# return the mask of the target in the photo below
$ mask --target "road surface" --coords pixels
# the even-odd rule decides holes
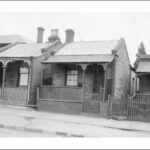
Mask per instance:
[[[58,137],[56,135],[44,134],[32,132],[18,131],[12,129],[8,129],[0,128],[0,136],[1,138],[6,137]]]

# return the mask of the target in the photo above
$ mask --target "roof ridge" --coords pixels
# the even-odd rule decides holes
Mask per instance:
[[[99,40],[87,41],[75,41],[67,44],[76,43],[89,42],[101,42],[114,41],[119,41],[121,39],[117,39],[113,40]]]
[[[97,56],[102,55],[114,55],[111,53],[109,54],[85,54],[73,55],[52,55],[55,56],[96,56],[99,55]]]

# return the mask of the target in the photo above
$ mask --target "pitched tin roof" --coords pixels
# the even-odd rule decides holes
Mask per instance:
[[[64,45],[65,46],[61,48],[55,55],[91,55],[95,54],[93,55],[102,54],[111,54],[111,50],[114,50],[119,40],[110,40],[106,41],[89,41],[81,42],[83,41],[79,42],[74,42]]]
[[[16,44],[16,45],[9,48],[5,50],[0,53],[0,57],[29,57],[34,56],[32,57],[37,57],[41,55],[42,55],[41,49],[43,48],[47,48],[53,45],[55,43],[38,43],[40,44],[35,43],[33,44]]]
[[[52,56],[47,60],[43,62],[46,63],[69,63],[74,62],[78,63],[83,62],[110,62],[113,60],[114,56],[112,53],[112,50],[116,50],[115,49],[118,44],[119,40],[110,40],[106,41],[97,41],[79,42],[74,42],[66,44],[56,52],[54,56]]]
[[[9,43],[22,42],[28,43],[32,43],[34,42],[29,39],[23,36],[19,35],[0,35],[0,44],[3,43]]]

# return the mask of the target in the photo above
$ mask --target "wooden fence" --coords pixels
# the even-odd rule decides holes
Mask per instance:
[[[114,97],[110,97],[110,106],[109,115],[113,116],[111,117],[123,116],[127,118],[125,119],[131,120],[146,121],[150,121],[150,96],[145,96],[144,94],[143,98],[141,95],[140,97],[136,96],[128,98],[121,97],[119,98]]]
[[[0,103],[2,104],[17,105],[23,105],[23,106],[27,105],[27,100],[28,92],[27,87],[6,87],[4,88],[0,88]]]

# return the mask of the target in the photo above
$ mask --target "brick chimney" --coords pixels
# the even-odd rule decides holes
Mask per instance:
[[[73,30],[71,29],[67,29],[66,32],[66,43],[70,43],[74,41],[74,34],[75,34]]]
[[[38,34],[37,32],[37,43],[42,43],[43,41],[43,36],[44,28],[42,27],[38,27],[37,30]]]
[[[48,39],[49,42],[54,42],[58,40],[60,40],[58,33],[60,31],[57,29],[52,29],[51,32],[51,34]]]

